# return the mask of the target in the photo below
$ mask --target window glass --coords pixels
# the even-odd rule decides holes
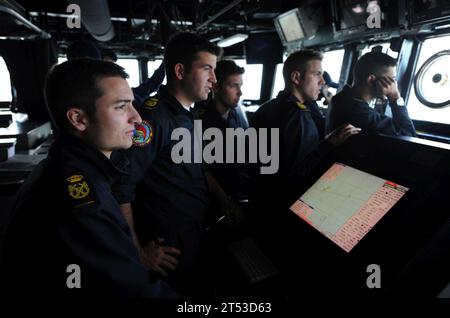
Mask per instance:
[[[139,76],[139,64],[137,60],[135,59],[119,59],[115,62],[124,68],[127,73],[128,73],[129,77],[127,80],[129,84],[130,87],[136,87],[140,85]]]
[[[361,56],[373,50],[372,49],[372,48],[377,46],[381,46],[382,48],[381,52],[387,54],[392,57],[396,59],[398,58],[398,52],[392,51],[390,48],[390,44],[389,42],[385,42],[383,43],[379,43],[370,45],[365,47],[361,52]]]
[[[0,102],[11,102],[12,99],[11,90],[10,74],[8,70],[5,62],[3,58],[0,55]]]
[[[162,60],[157,60],[153,61],[148,61],[147,65],[148,69],[148,76],[151,77],[157,69],[158,69],[162,62]],[[162,83],[164,86],[167,82],[167,78],[166,75]]]
[[[241,67],[245,67],[245,72],[243,75],[242,97],[240,98],[243,100],[260,100],[261,85],[263,68],[263,64],[246,64],[246,59],[241,60],[235,60],[236,64]]]
[[[272,94],[271,98],[275,98],[279,92],[280,91],[284,89],[284,81],[282,72],[283,66],[282,62],[276,65],[275,76],[274,83],[273,87]]]
[[[127,80],[131,88],[132,87],[136,87],[140,85],[139,76],[139,64],[137,60],[135,59],[119,59],[115,62],[124,68],[127,73],[128,73],[129,77]],[[65,57],[58,57],[58,64],[60,64],[66,61],[68,59]]]
[[[335,50],[324,52],[324,57],[322,63],[323,72],[324,70],[330,75],[332,82],[339,83],[340,74],[345,51],[344,49],[338,49],[340,50]],[[336,89],[330,87],[329,90],[333,95],[336,93]]]
[[[409,114],[412,119],[434,122],[446,124],[450,124],[450,107],[436,109],[430,108],[424,105],[417,99],[414,88],[414,81],[410,81],[412,86],[407,103]],[[414,78],[417,73],[426,60],[436,53],[449,48],[448,47],[448,43],[450,43],[450,36],[445,36],[441,37],[424,40],[419,56],[417,65],[414,74]],[[450,65],[447,65],[448,70],[444,70],[444,74],[450,74]],[[447,90],[450,99],[450,89]]]

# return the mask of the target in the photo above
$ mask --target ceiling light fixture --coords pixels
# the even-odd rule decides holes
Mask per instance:
[[[228,47],[240,42],[244,41],[248,38],[248,34],[247,34],[237,33],[239,34],[235,34],[229,37],[219,41],[217,44],[220,47]]]

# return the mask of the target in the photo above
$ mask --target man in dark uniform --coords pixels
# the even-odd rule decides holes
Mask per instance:
[[[201,130],[194,130],[194,116],[191,108],[195,102],[207,99],[216,80],[214,72],[219,48],[202,37],[189,33],[181,33],[174,36],[167,44],[164,61],[167,72],[167,86],[161,86],[156,96],[145,101],[140,113],[143,121],[136,136],[134,146],[127,153],[131,162],[132,178],[122,179],[117,185],[115,193],[130,224],[135,224],[137,239],[143,248],[142,257],[176,289],[185,294],[193,294],[200,285],[200,280],[203,273],[199,273],[201,258],[206,213],[209,206],[211,185],[205,171],[201,155],[195,149],[195,143],[201,144]],[[185,150],[176,150],[180,142],[179,138],[193,149],[187,155],[188,161],[179,162],[175,157]],[[181,252],[178,256],[164,249],[159,243],[175,248]]]
[[[202,120],[202,126],[204,130],[212,127],[220,129],[224,138],[224,145],[231,142],[235,144],[235,157],[237,153],[236,148],[237,140],[227,140],[226,133],[226,128],[237,128],[248,129],[248,122],[246,116],[239,103],[242,92],[241,88],[243,84],[242,75],[244,72],[244,68],[238,66],[234,61],[228,60],[222,60],[218,62],[215,71],[217,82],[214,86],[214,97],[200,116]],[[245,184],[248,180],[248,174],[243,163],[239,164],[235,159],[234,163],[213,163],[208,166],[212,174],[227,194],[237,200],[246,198]],[[226,146],[222,157],[226,159]],[[237,135],[234,139],[239,138]]]
[[[361,128],[366,133],[393,135],[416,136],[415,128],[409,116],[404,102],[399,93],[395,79],[396,75],[396,60],[386,54],[379,52],[369,52],[360,58],[355,65],[353,75],[354,79],[353,83],[353,87],[347,86],[333,98],[326,115],[326,131],[329,132],[344,123],[350,123]],[[369,106],[369,103],[376,98],[383,98],[387,97],[392,113],[392,118],[379,113]]]
[[[9,295],[26,295],[36,297],[43,295],[137,297],[148,297],[157,296],[157,290],[150,284],[147,270],[140,263],[138,252],[133,243],[129,227],[121,212],[119,205],[111,193],[110,185],[114,179],[122,173],[121,168],[126,161],[109,159],[113,150],[129,148],[132,144],[134,125],[142,120],[132,105],[133,96],[126,80],[128,76],[122,67],[111,63],[89,59],[75,59],[54,67],[47,76],[45,94],[48,108],[58,132],[56,139],[49,151],[48,157],[38,165],[20,191],[15,204],[13,218],[7,232],[2,261],[2,286]]]
[[[308,105],[316,100],[324,83],[321,63],[323,54],[309,50],[303,50],[291,54],[284,63],[283,70],[285,89],[279,93],[276,98],[262,105],[250,120],[251,127],[259,128],[274,128],[279,130],[279,170],[274,174],[261,174],[258,166],[251,170],[251,180],[252,188],[250,199],[255,211],[255,223],[261,233],[262,240],[269,252],[284,254],[288,248],[279,251],[280,246],[285,246],[290,240],[288,236],[294,234],[288,229],[290,213],[287,208],[297,199],[305,185],[306,178],[323,157],[335,146],[340,144],[350,136],[360,131],[351,125],[343,125],[321,142],[316,124],[313,119]]]

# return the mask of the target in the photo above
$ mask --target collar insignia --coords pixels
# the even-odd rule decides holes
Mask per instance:
[[[154,109],[157,105],[159,100],[156,98],[151,98],[147,100],[144,103],[144,107],[148,109]]]

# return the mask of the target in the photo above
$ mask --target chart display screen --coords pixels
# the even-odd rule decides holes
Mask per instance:
[[[349,253],[354,247],[401,198],[409,189],[400,185],[340,163],[334,163],[290,208],[293,212],[306,222],[315,228],[344,250]]]

